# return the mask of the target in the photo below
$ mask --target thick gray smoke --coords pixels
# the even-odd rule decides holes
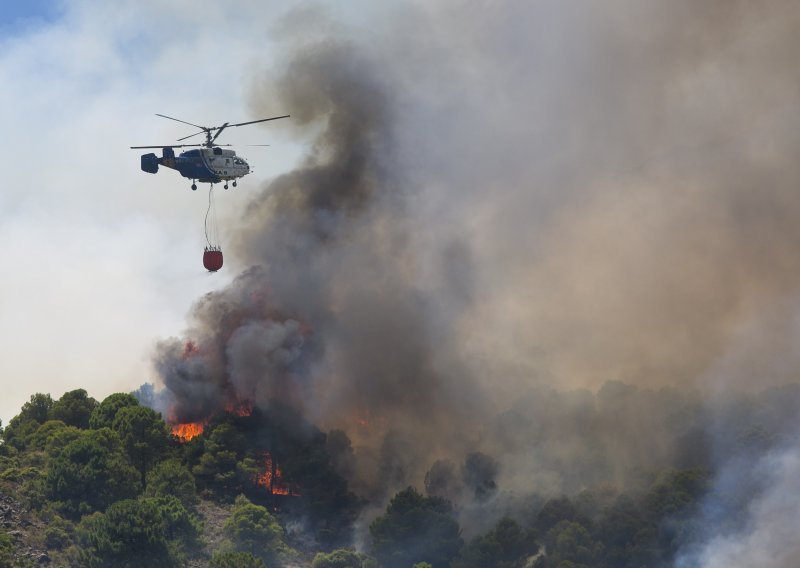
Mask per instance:
[[[467,371],[451,355],[448,318],[455,318],[454,302],[468,299],[469,262],[463,243],[449,242],[443,266],[465,280],[451,289],[446,281],[427,291],[419,281],[418,248],[413,219],[405,204],[415,190],[396,161],[397,96],[381,67],[382,63],[349,41],[328,39],[297,47],[292,53],[284,76],[278,80],[279,95],[298,127],[309,125],[321,130],[304,165],[272,181],[247,210],[239,240],[240,256],[257,267],[242,274],[228,289],[209,295],[197,304],[188,338],[161,342],[156,359],[160,375],[172,398],[170,413],[183,420],[193,420],[247,400],[262,404],[276,398],[293,404],[321,426],[346,428],[354,438],[365,436],[373,446],[377,465],[358,469],[366,478],[353,481],[380,494],[422,476],[430,464],[418,459],[457,444],[466,452],[465,425],[482,417],[478,392]],[[438,305],[437,298],[453,295],[446,305]],[[438,434],[418,439],[425,430]]]
[[[757,390],[796,379],[800,250],[800,62],[800,11],[791,0],[758,3],[736,0],[618,1],[442,2],[433,7],[404,4],[372,11],[371,32],[340,28],[307,9],[281,22],[287,50],[281,74],[266,78],[252,95],[254,115],[288,111],[299,136],[313,141],[304,164],[270,182],[251,202],[237,235],[236,254],[249,268],[231,286],[199,301],[186,338],[162,342],[155,359],[175,412],[183,418],[206,415],[233,402],[283,399],[324,429],[342,428],[357,448],[352,485],[379,505],[392,490],[412,482],[485,509],[506,490],[558,492],[607,481],[623,484],[631,468],[711,464],[723,475],[731,457],[718,447],[713,413],[719,394],[740,389]],[[751,528],[741,528],[754,560],[774,520],[796,520],[797,509],[785,510],[768,492],[755,492]],[[775,484],[797,488],[796,446],[788,443],[754,464],[776,463]],[[691,557],[713,567],[735,552],[724,536],[709,534],[706,549],[694,542]],[[679,418],[688,407],[696,410],[688,423]],[[700,431],[701,449],[686,441]]]

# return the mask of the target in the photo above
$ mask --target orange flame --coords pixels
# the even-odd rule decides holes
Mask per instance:
[[[235,414],[240,417],[246,417],[251,415],[253,411],[253,403],[249,401],[242,402],[238,401],[236,403],[230,402],[225,406],[225,411],[231,413]]]
[[[205,426],[210,420],[210,418],[196,422],[182,423],[178,423],[173,409],[169,414],[170,418],[167,420],[171,425],[171,432],[182,444],[202,434]],[[254,407],[253,403],[249,401],[237,401],[226,403],[224,411],[235,414],[240,417],[246,417],[252,414]],[[186,345],[185,356],[191,356],[197,352],[196,344],[189,342]]]
[[[255,478],[255,483],[269,490],[271,489],[273,476],[272,467],[272,456],[268,452],[264,454],[264,472],[261,474],[257,474]]]
[[[254,482],[258,485],[265,488],[270,494],[275,495],[300,496],[300,493],[290,484],[283,480],[283,475],[281,469],[275,464],[271,455],[269,452],[264,452],[263,456],[264,460],[264,469],[263,473],[255,475]]]
[[[172,435],[179,439],[183,443],[187,442],[193,438],[203,433],[204,425],[201,421],[193,423],[176,424],[172,426],[171,431]]]

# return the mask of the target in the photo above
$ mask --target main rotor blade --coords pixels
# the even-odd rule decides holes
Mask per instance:
[[[204,129],[199,132],[177,139],[177,141],[181,141],[195,136],[201,134],[203,134],[208,131]]]
[[[205,127],[201,126],[182,120],[164,115],[156,113],[156,117],[157,116],[165,118],[179,122],[193,126],[200,129],[205,130]]]
[[[290,117],[290,115],[282,115],[284,116],[279,116],[268,118],[262,119],[246,122],[234,124],[227,124],[228,127],[235,127],[268,121],[286,118]]]
[[[216,133],[208,142],[209,145],[212,145],[217,138],[221,133],[228,125],[228,123],[224,123],[222,126],[218,127],[218,129]]]
[[[164,145],[142,146],[133,146],[129,148],[134,149],[147,149],[168,148],[166,147],[172,148],[195,147],[205,147],[205,144],[187,144],[181,145],[168,144]],[[216,146],[225,147],[230,146],[230,144],[222,144]]]
[[[181,145],[168,144],[164,145],[140,146],[133,146],[129,148],[134,149],[148,149],[165,148],[169,147],[170,148],[195,147],[204,146],[201,144],[189,144]]]

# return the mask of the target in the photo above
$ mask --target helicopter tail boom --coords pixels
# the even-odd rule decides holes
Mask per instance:
[[[174,149],[170,147],[162,147],[162,157],[158,158],[155,153],[149,153],[141,156],[141,169],[148,173],[157,173],[159,165],[174,169],[175,167],[175,156]]]

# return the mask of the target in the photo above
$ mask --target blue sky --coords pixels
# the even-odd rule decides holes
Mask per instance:
[[[43,23],[54,20],[61,13],[62,9],[59,2],[55,0],[26,0],[22,1],[6,2],[0,12],[0,33],[8,33],[9,29],[18,29],[19,26],[26,27]]]

